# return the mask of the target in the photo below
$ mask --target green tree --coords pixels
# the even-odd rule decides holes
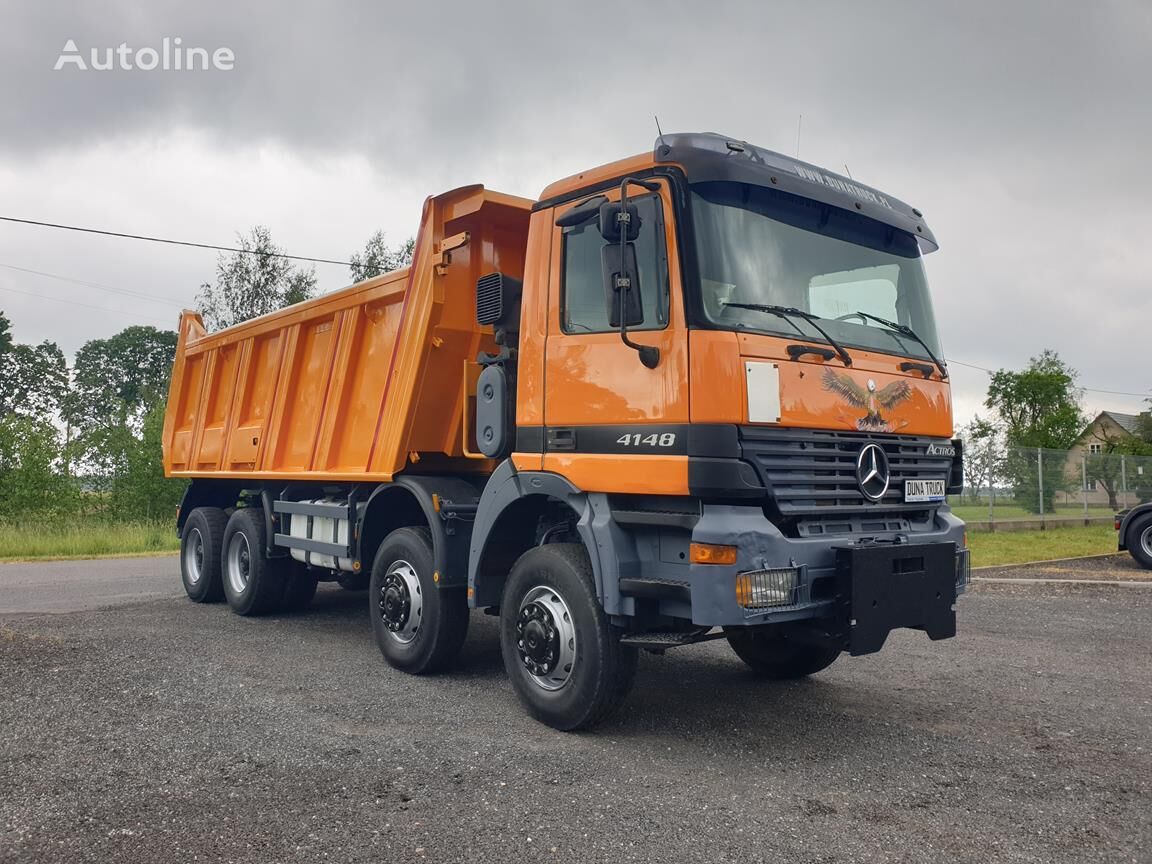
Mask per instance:
[[[0,521],[22,522],[33,518],[58,517],[75,511],[79,498],[78,489],[60,469],[63,458],[63,444],[59,430],[53,424],[41,419],[13,413],[0,417]]]
[[[358,282],[411,265],[414,248],[414,239],[410,238],[398,247],[392,248],[387,245],[383,231],[378,230],[369,238],[362,253],[354,253],[350,260],[350,270],[352,282]]]
[[[976,415],[971,422],[959,430],[959,436],[963,442],[965,485],[971,499],[975,501],[981,492],[994,485],[998,479],[1003,460],[1003,446],[1001,430],[995,423]]]
[[[11,325],[9,320],[0,309],[0,357],[2,357],[10,350],[12,346]]]
[[[215,283],[204,283],[197,298],[197,305],[209,330],[216,330],[231,326],[305,300],[315,295],[316,279],[314,269],[298,267],[282,256],[283,252],[272,240],[269,230],[263,226],[255,226],[249,236],[238,235],[241,252],[219,256]]]
[[[69,391],[69,376],[67,362],[57,343],[46,341],[36,346],[15,343],[7,352],[4,363],[0,367],[0,415],[11,413],[42,419],[49,419],[61,412]]]
[[[77,352],[74,370],[74,387],[65,404],[65,417],[78,431],[73,451],[92,488],[106,494],[111,514],[123,518],[139,518],[166,512],[172,497],[178,498],[184,482],[162,479],[159,427],[178,335],[173,332],[138,326],[130,327],[107,339],[89,341]]]
[[[1021,371],[999,370],[992,375],[985,406],[996,411],[1003,425],[1009,450],[1004,472],[1013,483],[1017,503],[1033,512],[1051,512],[1056,492],[1068,486],[1064,471],[1065,462],[1055,454],[1041,455],[1040,450],[1067,450],[1076,442],[1086,423],[1081,404],[1082,393],[1076,382],[1078,374],[1053,351],[1046,350]]]

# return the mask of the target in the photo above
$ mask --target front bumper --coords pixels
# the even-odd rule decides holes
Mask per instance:
[[[932,639],[946,638],[955,634],[955,598],[964,591],[969,576],[963,523],[943,507],[937,512],[932,530],[866,539],[842,536],[794,538],[784,536],[759,508],[708,504],[692,532],[692,542],[735,546],[738,551],[735,565],[692,564],[688,570],[692,623],[702,626],[750,626],[821,619],[828,629],[843,632],[853,654],[877,651],[892,628],[905,627],[925,630]]]

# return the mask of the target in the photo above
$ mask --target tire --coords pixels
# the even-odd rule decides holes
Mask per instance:
[[[284,595],[287,576],[285,558],[271,559],[265,556],[266,534],[263,511],[257,508],[237,509],[229,519],[224,535],[221,562],[222,580],[225,598],[234,612],[243,616],[261,615],[277,611]]]
[[[280,608],[287,612],[300,612],[308,609],[312,602],[317,589],[318,579],[314,571],[309,569],[306,565],[293,559],[287,559],[286,574]]]
[[[183,586],[189,598],[195,602],[202,603],[218,602],[224,598],[221,577],[221,563],[224,535],[228,519],[222,508],[200,507],[191,511],[186,520],[181,535],[180,569]]]
[[[781,680],[801,678],[819,672],[831,665],[841,653],[840,645],[817,644],[793,641],[778,630],[760,627],[725,628],[725,636],[736,655],[755,672],[763,677]]]
[[[444,670],[455,660],[467,634],[469,617],[465,588],[440,588],[434,580],[434,555],[430,532],[425,528],[406,527],[394,531],[385,538],[374,559],[368,594],[369,610],[376,642],[385,660],[394,668],[413,674],[427,674]]]
[[[1152,511],[1133,520],[1127,528],[1125,544],[1133,558],[1143,567],[1147,569],[1152,569]]]
[[[604,720],[620,707],[632,686],[637,665],[638,650],[620,645],[620,632],[610,624],[595,592],[592,570],[585,550],[580,544],[549,544],[529,550],[514,564],[504,590],[500,619],[501,645],[505,667],[517,696],[530,714],[542,723],[563,731],[586,729]]]

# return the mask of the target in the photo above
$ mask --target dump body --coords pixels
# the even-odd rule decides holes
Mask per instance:
[[[412,462],[426,460],[445,470],[475,471],[484,466],[464,455],[462,424],[469,362],[481,351],[494,349],[491,330],[475,323],[475,282],[481,275],[498,270],[519,278],[523,273],[530,201],[469,186],[427,200],[424,208],[411,266],[209,335],[197,313],[183,313],[164,427],[164,467],[169,476],[331,481],[387,481]]]

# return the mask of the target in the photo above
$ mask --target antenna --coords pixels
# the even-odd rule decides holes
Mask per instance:
[[[844,163],[845,170],[847,175],[850,179],[854,180],[854,179],[847,164],[848,163]]]
[[[796,157],[798,160],[800,153],[801,130],[802,126],[802,112],[798,116],[798,120],[796,142]]]
[[[663,146],[664,143],[663,138],[663,134],[659,123],[658,116],[654,114],[654,119],[657,127],[658,133],[658,139]]]

